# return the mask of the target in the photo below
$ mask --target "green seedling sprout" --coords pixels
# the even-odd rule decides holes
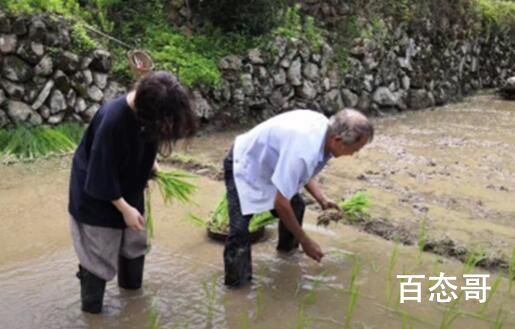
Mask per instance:
[[[352,269],[349,290],[350,295],[347,310],[345,317],[345,323],[347,328],[350,327],[352,320],[359,293],[359,288],[357,284],[357,279],[361,270],[361,261],[357,257]]]

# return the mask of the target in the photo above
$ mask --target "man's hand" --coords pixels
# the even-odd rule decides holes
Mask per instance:
[[[125,222],[127,226],[131,229],[135,231],[143,231],[145,228],[145,220],[144,218],[136,208],[132,207],[127,207],[122,214]]]
[[[322,208],[322,210],[332,209],[341,210],[337,203],[330,199],[324,199],[320,204],[320,205]]]
[[[325,196],[320,189],[315,179],[311,179],[305,187],[308,191],[317,201],[323,210],[326,210],[331,208],[335,209],[340,210],[339,205],[338,207],[337,203],[332,200],[325,197]]]
[[[304,240],[300,242],[302,246],[302,248],[306,255],[307,255],[314,260],[318,262],[320,262],[322,258],[324,255],[320,247],[315,241],[310,238],[306,236]]]

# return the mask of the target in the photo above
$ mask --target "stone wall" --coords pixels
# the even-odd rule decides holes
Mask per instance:
[[[404,25],[394,27],[391,22],[386,22],[382,31],[374,31],[372,26],[369,38],[355,38],[347,49],[346,67],[342,68],[336,54],[340,51],[329,40],[319,51],[300,40],[288,40],[278,37],[267,48],[251,50],[243,56],[231,55],[221,60],[219,64],[223,79],[219,87],[199,86],[194,92],[199,113],[204,120],[226,123],[246,121],[258,121],[280,112],[295,108],[309,108],[330,114],[345,106],[357,108],[368,113],[390,112],[425,108],[457,101],[479,89],[499,87],[508,77],[515,75],[515,50],[513,37],[508,34],[494,34],[474,37],[469,33],[460,33],[458,26],[455,34],[438,33],[430,17],[422,22],[416,32]],[[329,26],[341,26],[354,12],[351,4],[340,0],[301,0],[302,10]],[[196,20],[185,0],[175,0],[171,10],[179,27]]]
[[[109,78],[112,63],[110,52],[100,49],[93,50],[85,54],[80,54],[72,48],[70,25],[65,20],[37,15],[29,17],[12,17],[0,12],[0,128],[21,123],[28,123],[32,125],[47,124],[57,124],[64,120],[89,121],[102,102],[115,96],[125,89]]]
[[[515,75],[515,49],[511,35],[496,34],[483,37],[455,37],[435,34],[429,18],[415,34],[402,24],[395,29],[387,25],[388,33],[383,33],[379,41],[375,36],[355,39],[346,50],[346,66],[342,67],[336,46],[328,41],[318,49],[301,40],[289,40],[278,36],[262,49],[252,49],[242,56],[231,55],[221,59],[219,63],[222,79],[218,86],[197,85],[192,89],[198,114],[204,122],[221,125],[257,122],[280,112],[296,108],[307,108],[330,114],[344,107],[354,107],[368,113],[383,113],[425,108],[457,101],[479,89],[499,87],[508,77]],[[11,126],[19,122],[56,124],[64,120],[89,120],[101,103],[124,91],[124,88],[110,78],[111,54],[100,48],[82,55],[72,49],[70,26],[63,20],[37,15],[29,17],[8,17],[0,12],[0,127]],[[348,13],[349,7],[330,7],[340,0],[313,1],[304,0],[304,8],[314,15],[339,20]],[[185,0],[175,0],[182,23],[191,13],[181,7]]]
[[[319,50],[315,50],[302,41],[291,41],[277,37],[270,49],[253,49],[244,56],[231,55],[221,60],[219,65],[224,80],[218,88],[203,87],[195,91],[199,113],[206,121],[219,120],[224,123],[263,119],[280,112],[295,108],[307,108],[331,114],[343,107],[353,107],[368,113],[390,112],[421,109],[456,101],[480,89],[500,86],[508,77],[515,75],[515,49],[507,37],[496,36],[490,40],[476,39],[450,42],[445,48],[436,49],[425,36],[411,37],[400,28],[392,37],[391,46],[386,47],[371,40],[359,39],[350,50],[347,69],[342,70],[335,59],[335,50],[327,43]]]

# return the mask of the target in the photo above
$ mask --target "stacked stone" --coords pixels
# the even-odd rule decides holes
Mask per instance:
[[[112,63],[111,54],[105,50],[97,49],[87,54],[78,54],[72,49],[69,24],[63,20],[37,15],[29,17],[10,17],[0,11],[0,127],[12,126],[16,124],[27,123],[32,125],[49,124],[54,125],[66,120],[89,121],[102,102],[124,91],[122,87],[108,78]]]

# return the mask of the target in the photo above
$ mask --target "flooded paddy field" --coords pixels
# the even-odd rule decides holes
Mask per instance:
[[[319,265],[299,252],[284,256],[276,253],[277,234],[275,226],[267,227],[265,239],[253,246],[254,281],[252,286],[239,290],[227,290],[223,284],[222,244],[207,239],[205,228],[194,226],[186,219],[190,213],[207,217],[225,191],[217,173],[224,155],[238,131],[206,135],[178,148],[176,162],[198,174],[194,204],[165,206],[157,188],[151,189],[156,234],[145,265],[144,287],[141,291],[129,293],[118,288],[115,280],[107,285],[104,315],[91,315],[80,312],[79,282],[75,277],[77,262],[70,239],[66,207],[70,162],[70,156],[0,167],[0,240],[2,244],[0,251],[0,328],[149,328],[153,314],[158,315],[159,328],[515,328],[515,289],[508,279],[515,240],[515,105],[483,96],[463,103],[430,111],[414,112],[374,119],[376,135],[375,141],[356,156],[332,161],[320,177],[322,188],[335,200],[361,190],[366,191],[371,202],[370,218],[367,222],[349,225],[331,224],[326,228],[315,225],[320,211],[314,204],[308,208],[305,228],[327,254]],[[450,303],[436,303],[429,291],[441,273],[452,278],[456,296]],[[467,273],[488,276],[484,302],[467,299],[463,287],[468,286],[463,277]],[[422,275],[420,302],[407,300],[401,304],[401,281],[396,275]],[[481,268],[473,268],[465,261],[470,254],[479,255]]]

